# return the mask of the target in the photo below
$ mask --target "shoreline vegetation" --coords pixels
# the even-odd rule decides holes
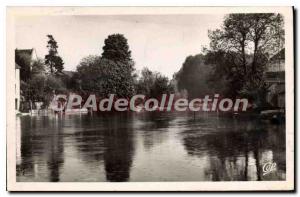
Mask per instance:
[[[267,99],[270,93],[270,85],[267,78],[268,65],[280,62],[284,56],[284,40],[283,19],[280,14],[230,14],[225,16],[222,26],[218,29],[209,30],[210,47],[202,49],[201,53],[186,58],[180,70],[174,74],[172,80],[160,72],[152,71],[145,66],[140,72],[135,69],[135,64],[132,58],[129,44],[125,36],[121,34],[111,34],[104,40],[103,53],[95,56],[88,56],[83,58],[77,67],[76,71],[65,71],[63,57],[59,56],[58,49],[59,45],[53,35],[47,35],[48,40],[47,44],[48,54],[42,59],[32,60],[31,56],[21,52],[22,50],[16,49],[15,63],[20,67],[20,75],[21,103],[17,113],[27,113],[33,110],[48,110],[51,102],[55,95],[63,94],[68,95],[77,94],[83,97],[93,94],[100,98],[108,98],[111,93],[120,98],[130,98],[137,94],[141,94],[148,98],[158,98],[165,94],[174,94],[180,98],[185,98],[189,101],[209,95],[220,94],[221,97],[235,100],[239,98],[246,98],[251,104],[251,108],[246,113],[259,113],[266,110],[272,110],[279,111],[284,110],[284,104],[279,105],[277,100]]]
[[[232,112],[237,112],[241,111],[245,112],[249,106],[247,99],[240,99],[232,100],[228,98],[219,98],[219,94],[215,94],[212,98],[208,94],[203,98],[196,98],[189,100],[186,98],[176,97],[175,94],[163,94],[160,99],[152,98],[146,98],[146,95],[139,94],[127,99],[123,98],[116,98],[114,94],[110,94],[108,98],[100,99],[96,98],[95,94],[90,94],[87,98],[83,99],[80,95],[73,94],[71,95],[56,95],[51,102],[50,108],[56,112],[63,112],[67,110],[76,109],[80,110],[87,109],[92,112],[114,111],[118,112],[125,111],[133,111],[135,112],[146,111],[195,111],[196,112],[201,111]]]

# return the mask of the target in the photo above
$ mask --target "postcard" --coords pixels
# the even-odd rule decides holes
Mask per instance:
[[[13,191],[294,191],[294,68],[293,7],[7,7],[7,59],[6,63],[7,93],[7,191]]]

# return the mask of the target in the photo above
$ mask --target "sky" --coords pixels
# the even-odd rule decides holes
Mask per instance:
[[[208,30],[212,30],[221,27],[224,15],[212,14],[210,15],[119,15],[85,16],[81,15],[65,16],[29,16],[17,18],[15,25],[16,31],[16,48],[21,49],[35,48],[38,57],[43,59],[47,51],[47,34],[53,35],[59,46],[58,51],[60,56],[63,57],[65,70],[75,70],[81,59],[89,55],[101,55],[105,39],[109,34],[119,33],[124,35],[128,40],[129,47],[132,52],[132,57],[135,63],[135,67],[137,71],[141,70],[144,66],[152,70],[158,71],[171,78],[173,74],[179,70],[187,56],[199,54],[203,46],[209,46]]]

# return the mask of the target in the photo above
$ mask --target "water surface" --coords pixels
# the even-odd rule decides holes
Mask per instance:
[[[195,119],[192,114],[185,113],[147,112],[138,114],[128,113],[123,113],[100,115],[25,116],[17,117],[17,181],[26,182],[60,182],[129,181],[228,181],[285,180],[286,175],[285,158],[285,125],[275,125],[251,118],[251,119],[235,117],[221,117],[211,114],[197,114]],[[268,162],[276,162],[276,170],[264,176],[261,167]]]

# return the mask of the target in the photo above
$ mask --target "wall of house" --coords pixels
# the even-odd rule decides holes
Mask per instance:
[[[267,66],[267,72],[277,72],[284,71],[285,69],[285,62],[284,60],[280,60],[278,61],[274,61],[270,62]]]
[[[15,106],[16,104],[15,108],[18,112],[20,105],[20,69],[15,69]]]

